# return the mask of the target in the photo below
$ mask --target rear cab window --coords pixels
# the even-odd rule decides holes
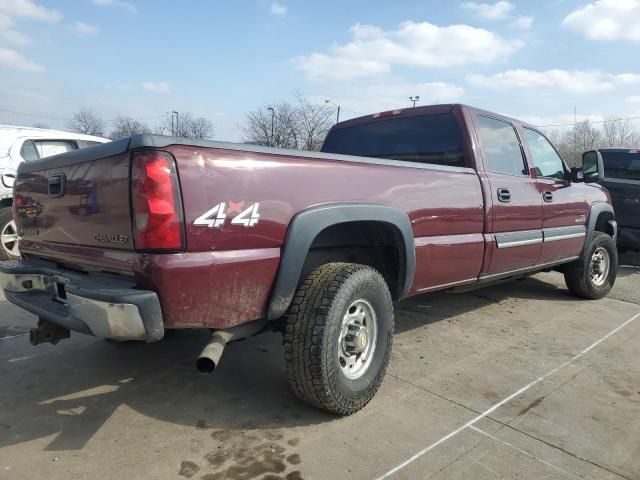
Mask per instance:
[[[515,176],[529,176],[528,168],[525,162],[520,142],[516,133],[515,129],[511,123],[491,117],[483,116],[477,116],[478,132],[483,150],[487,170],[493,173]]]
[[[416,116],[392,118],[354,125],[335,128],[329,133],[323,145],[322,152],[340,154],[370,157],[455,167],[466,167],[461,127],[453,113],[435,113]]]
[[[602,150],[600,152],[602,156],[604,167],[604,177],[610,179],[616,179],[640,181],[640,150],[616,151],[610,151]]]

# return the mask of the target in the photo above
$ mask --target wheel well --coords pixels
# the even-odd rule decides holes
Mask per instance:
[[[606,233],[613,237],[614,237],[616,232],[613,231],[613,227],[609,221],[614,220],[614,215],[610,212],[606,211],[599,214],[598,218],[597,218],[594,230],[597,231]]]
[[[303,266],[301,280],[309,273],[324,264],[334,262],[344,262],[368,265],[377,270],[383,275],[395,300],[400,296],[403,284],[401,279],[404,279],[404,248],[399,230],[391,224],[377,221],[352,221],[354,222],[341,223],[330,226],[321,231],[315,238],[309,249]]]
[[[7,208],[12,207],[13,203],[13,199],[11,198],[0,199],[0,208]]]

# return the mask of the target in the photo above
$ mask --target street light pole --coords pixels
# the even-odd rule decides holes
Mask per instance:
[[[177,111],[173,111],[172,114],[172,127],[173,125],[173,118],[175,114],[175,132],[174,137],[176,133],[178,136],[179,134],[179,114]]]
[[[274,135],[274,120],[275,112],[273,107],[267,107],[267,110],[271,111],[271,131],[270,146],[273,147]]]
[[[337,110],[336,124],[339,123],[340,111],[340,107],[341,109],[340,105],[338,105]]]
[[[417,100],[418,102],[420,98],[420,96],[410,96],[409,98],[412,103],[413,103],[412,108],[415,108]]]

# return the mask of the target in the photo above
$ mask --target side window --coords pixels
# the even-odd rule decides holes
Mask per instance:
[[[86,140],[76,140],[76,142],[78,146],[79,149],[84,148],[92,146],[101,144],[101,142],[92,141]]]
[[[26,161],[33,161],[39,159],[36,149],[33,144],[32,140],[26,140],[23,144],[20,151],[20,156]]]
[[[640,181],[640,158],[632,159],[626,172],[625,179]]]
[[[74,142],[65,140],[34,140],[40,158],[44,158],[77,149]]]
[[[489,117],[479,116],[478,120],[480,140],[483,148],[488,169],[492,172],[510,175],[524,176],[528,175],[528,171],[524,162],[519,140],[513,127],[510,123]]]
[[[565,168],[562,160],[548,140],[543,135],[536,131],[524,127],[524,135],[528,145],[536,171],[539,177],[553,178],[562,180],[565,179]]]

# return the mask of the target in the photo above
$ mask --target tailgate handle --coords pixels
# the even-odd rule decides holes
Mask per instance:
[[[58,174],[51,176],[48,180],[48,192],[49,196],[54,197],[59,197],[63,196],[65,192],[66,178],[65,174]]]

